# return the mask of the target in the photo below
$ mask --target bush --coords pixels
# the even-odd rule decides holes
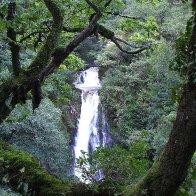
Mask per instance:
[[[76,166],[82,174],[82,180],[86,182],[90,183],[93,188],[96,189],[101,185],[103,189],[104,183],[108,188],[116,190],[120,185],[132,183],[137,181],[140,177],[144,175],[148,168],[149,162],[146,157],[146,150],[148,149],[148,145],[145,141],[140,141],[131,146],[130,149],[127,150],[117,146],[109,148],[98,147],[89,157],[86,152],[82,152],[82,156],[77,160]]]

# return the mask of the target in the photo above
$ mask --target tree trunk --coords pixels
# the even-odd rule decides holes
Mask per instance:
[[[190,36],[189,49],[187,53],[187,68],[188,66],[187,75],[187,82],[184,88],[179,105],[175,122],[167,144],[158,161],[156,161],[145,177],[129,191],[128,195],[137,195],[160,196],[170,196],[174,195],[177,190],[184,180],[193,155],[196,149],[196,80],[195,82],[196,74],[196,0],[193,0],[193,18],[192,33]]]
[[[10,39],[9,42],[12,58],[12,61],[13,73],[15,76],[19,76],[20,71],[20,67],[19,52],[19,47],[16,40],[16,33],[13,27],[8,27],[7,32],[7,37]],[[7,19],[10,23],[14,23],[13,22],[15,16],[16,8],[16,2],[10,2],[8,6],[8,14]]]
[[[190,164],[191,159],[196,149],[196,85],[192,83],[188,83],[185,88],[182,96],[177,114],[176,120],[174,124],[173,130],[170,135],[169,140],[160,158],[153,166],[150,170],[148,174],[143,178],[141,182],[136,185],[130,195],[168,196],[172,196],[176,191],[180,185],[185,179],[187,170]]]

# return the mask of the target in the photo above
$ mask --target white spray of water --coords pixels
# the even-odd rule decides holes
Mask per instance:
[[[86,152],[89,153],[89,149],[90,147],[92,152],[93,151],[97,148],[96,147],[100,146],[100,139],[98,131],[98,108],[100,101],[98,93],[98,91],[101,87],[100,82],[98,76],[98,68],[94,67],[93,67],[83,72],[82,72],[80,76],[75,84],[75,87],[83,91],[82,92],[81,98],[82,100],[81,113],[78,125],[77,135],[75,139],[75,145],[74,150],[75,154],[75,158],[79,158],[82,154],[81,155],[81,150]],[[79,177],[80,178],[81,177],[81,173],[77,171],[77,168],[75,171],[75,175]]]

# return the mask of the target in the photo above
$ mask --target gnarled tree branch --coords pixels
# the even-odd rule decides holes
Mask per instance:
[[[145,21],[145,19],[140,17],[134,17],[126,15],[122,15],[121,13],[117,12],[111,12],[105,11],[107,12],[103,12],[110,15],[117,16],[124,18],[136,20]]]
[[[89,0],[85,0],[90,7],[95,11],[97,15],[101,16],[101,12],[99,8]]]
[[[58,45],[58,42],[63,25],[63,18],[60,10],[56,4],[53,0],[44,0],[44,2],[46,6],[52,15],[53,17],[53,23],[51,31],[48,36],[47,35],[46,41],[31,64],[28,71],[23,71],[22,75],[17,77],[12,78],[7,81],[1,85],[0,86],[0,122],[2,122],[7,116],[15,106],[17,103],[24,102],[26,96],[25,96],[28,92],[29,90],[34,89],[34,85],[33,84],[37,75],[46,67],[51,57],[55,50]],[[11,95],[12,93],[11,103],[9,106],[6,102]],[[18,92],[16,93],[12,94],[14,93],[12,92]]]
[[[149,49],[149,46],[143,46],[138,49],[139,50],[133,51],[129,51],[124,49],[118,42],[119,41],[124,43],[129,46],[131,45],[127,43],[129,42],[127,42],[119,38],[116,38],[113,31],[111,31],[103,26],[101,25],[97,25],[98,33],[102,35],[104,37],[112,41],[122,52],[133,55],[137,54],[147,49]]]
[[[54,58],[52,62],[38,75],[40,81],[44,81],[46,77],[52,73],[64,60],[64,59],[68,57],[71,52],[82,42],[88,37],[90,36],[96,31],[97,27],[97,22],[100,18],[102,16],[98,13],[99,14],[95,14],[89,25],[83,31],[77,35],[75,39],[65,48],[59,49],[61,50],[56,50],[54,54]]]
[[[125,53],[134,55],[139,53],[147,49],[149,49],[149,47],[143,47],[137,50],[133,51],[129,51],[122,48],[122,47],[115,38],[112,38],[111,40],[121,51]]]
[[[151,46],[155,46],[161,43],[162,42],[147,42],[140,45],[135,44],[127,42],[126,40],[116,37],[114,37],[115,40],[123,43],[128,46],[129,46],[133,48],[139,48],[146,47],[150,48]]]

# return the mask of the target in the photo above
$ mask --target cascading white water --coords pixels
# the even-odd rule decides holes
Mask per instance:
[[[83,72],[82,72],[80,76],[75,84],[75,87],[83,91],[81,96],[82,102],[80,119],[79,120],[77,134],[75,140],[75,146],[74,148],[75,158],[79,158],[82,154],[81,155],[81,150],[86,152],[89,153],[89,150],[94,151],[98,145],[99,147],[100,145],[100,139],[98,127],[98,107],[100,103],[99,94],[98,96],[98,91],[101,87],[100,82],[98,76],[98,68],[94,67],[93,67]],[[76,170],[75,171],[75,175],[79,177],[80,178],[81,177],[81,173]]]

